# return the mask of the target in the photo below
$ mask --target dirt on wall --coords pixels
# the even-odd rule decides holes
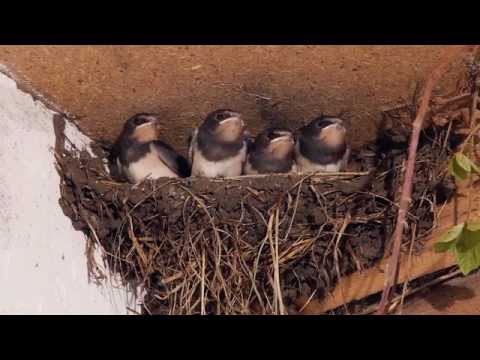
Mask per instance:
[[[249,127],[254,134],[267,124],[278,123],[294,128],[322,112],[334,114],[347,110],[345,117],[349,126],[354,149],[375,137],[382,108],[398,104],[412,94],[416,80],[425,79],[448,46],[0,46],[0,62],[11,71],[24,87],[34,89],[67,114],[76,118],[81,129],[92,138],[112,141],[119,132],[125,120],[137,112],[159,112],[165,128],[164,139],[185,153],[188,133],[208,112],[221,107],[230,107],[244,113]],[[457,66],[443,79],[442,92],[453,90],[459,67]]]

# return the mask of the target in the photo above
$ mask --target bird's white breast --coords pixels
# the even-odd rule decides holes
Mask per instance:
[[[248,159],[245,165],[244,172],[244,173],[248,175],[256,175],[260,173],[255,169],[252,166],[249,160]]]
[[[251,163],[249,158],[247,156],[247,160],[244,167],[244,174],[249,175],[258,175],[259,173],[257,170],[252,167]],[[293,174],[297,172],[297,167],[296,163],[293,163],[290,170],[286,173]]]
[[[302,158],[304,159],[299,159],[298,164],[298,171],[303,173],[308,172],[337,172],[341,171],[342,163],[341,159],[335,163],[323,165],[314,163],[308,160],[309,159]]]
[[[336,162],[324,165],[315,163],[304,157],[300,152],[299,148],[299,144],[297,142],[296,149],[296,155],[297,171],[302,173],[311,172],[339,172],[343,170],[347,163],[349,155],[349,151],[346,152],[344,156]]]
[[[152,179],[155,179],[163,177],[178,177],[178,175],[165,165],[158,156],[155,150],[151,149],[146,155],[135,162],[130,163],[128,166],[124,167],[125,172],[130,181],[136,183],[148,177]]]
[[[242,173],[242,168],[246,158],[246,152],[247,148],[245,143],[238,154],[225,160],[217,161],[210,161],[205,158],[199,150],[197,145],[195,142],[193,151],[194,151],[192,170],[192,176],[217,177],[231,177],[240,176]]]

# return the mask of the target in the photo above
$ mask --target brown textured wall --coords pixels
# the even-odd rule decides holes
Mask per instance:
[[[166,128],[165,139],[183,151],[189,130],[201,121],[206,113],[220,107],[230,107],[244,113],[248,124],[254,133],[274,118],[294,127],[322,112],[333,113],[349,110],[348,121],[354,146],[374,138],[379,118],[379,108],[396,104],[411,93],[416,79],[423,79],[437,62],[447,46],[0,46],[0,62],[8,66],[17,76],[67,112],[79,117],[78,123],[84,132],[94,138],[105,138],[111,140],[117,135],[124,121],[136,112],[160,112]],[[454,78],[458,72],[453,69],[444,83],[455,85]],[[262,109],[267,109],[268,117]],[[269,99],[259,98],[256,94]]]

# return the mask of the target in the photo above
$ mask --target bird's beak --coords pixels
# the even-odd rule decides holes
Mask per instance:
[[[273,144],[278,143],[294,143],[294,140],[293,135],[285,135],[278,137],[270,141],[272,142],[269,143]]]
[[[269,151],[276,157],[281,159],[286,157],[293,150],[295,142],[292,134],[288,135],[284,135],[276,138],[270,141],[269,147]]]
[[[160,126],[160,123],[157,117],[152,115],[149,115],[146,119],[147,121],[141,125],[140,124],[137,128],[147,127],[152,126],[156,126],[154,127]]]
[[[160,122],[156,116],[150,115],[145,123],[135,128],[133,136],[140,142],[145,142],[152,141],[158,139],[160,132],[163,128],[160,123]]]
[[[335,119],[335,121],[336,129],[341,132],[344,133],[346,132],[346,127],[345,129],[344,121],[340,119]]]
[[[152,115],[147,118],[148,120],[148,122],[157,127],[161,126],[160,125],[159,117]]]
[[[319,140],[330,146],[337,146],[345,141],[346,133],[346,129],[343,125],[343,123],[340,119],[339,122],[335,122],[334,124],[328,126],[322,130],[318,136]]]
[[[230,113],[230,117],[227,118],[223,120],[219,123],[219,126],[223,126],[229,124],[235,123],[234,127],[240,125],[241,127],[245,127],[244,121],[239,113]]]
[[[230,117],[221,121],[218,126],[216,132],[219,137],[224,141],[228,142],[237,141],[242,135],[245,129],[245,124],[240,114],[235,113],[231,113]]]
[[[346,127],[345,129],[344,122],[340,119],[334,119],[332,124],[322,129],[322,130],[319,135],[322,136],[322,134],[339,132],[341,133],[345,133],[346,131]]]
[[[146,119],[149,121],[144,124],[140,125],[143,126],[147,127],[149,126],[156,130],[158,132],[159,132],[164,129],[159,119],[160,118],[155,115],[151,115]]]

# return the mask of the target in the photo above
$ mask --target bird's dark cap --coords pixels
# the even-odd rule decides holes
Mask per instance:
[[[317,128],[324,128],[333,124],[335,124],[344,125],[344,121],[340,118],[339,117],[326,115],[323,115],[316,118],[311,122],[314,123]]]
[[[132,130],[137,127],[147,123],[158,123],[158,116],[157,114],[149,113],[138,113],[127,120],[124,127],[126,129],[132,129]]]
[[[268,153],[278,158],[283,158],[293,151],[294,147],[295,141],[294,135],[292,131],[286,128],[267,128],[258,135],[252,147],[252,151],[256,153]]]
[[[256,143],[261,146],[267,146],[271,143],[278,139],[285,139],[290,138],[293,142],[293,133],[290,129],[277,127],[278,128],[268,128],[263,131],[258,135],[256,139]]]

